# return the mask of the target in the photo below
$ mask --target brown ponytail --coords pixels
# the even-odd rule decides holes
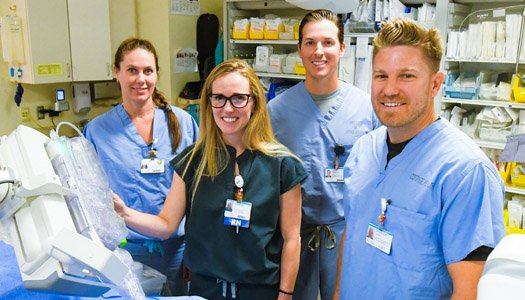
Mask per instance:
[[[167,101],[163,94],[155,88],[155,90],[152,97],[155,104],[162,109],[166,114],[168,126],[172,147],[172,153],[175,153],[181,141],[182,135],[179,122],[177,117],[173,111],[171,105]]]

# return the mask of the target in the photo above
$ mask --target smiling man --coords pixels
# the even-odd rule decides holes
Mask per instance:
[[[384,127],[364,136],[356,142],[346,165],[351,174],[345,181],[344,207],[347,221],[339,268],[338,287],[334,299],[475,299],[477,285],[487,256],[504,235],[503,218],[504,186],[494,166],[472,140],[434,112],[434,97],[438,94],[444,75],[439,71],[442,49],[439,33],[436,29],[426,30],[406,18],[382,23],[382,29],[374,40],[372,92],[372,105]]]
[[[298,51],[306,70],[306,79],[269,102],[269,108],[273,129],[278,140],[299,156],[309,174],[302,187],[301,262],[293,298],[304,300],[316,300],[320,292],[322,300],[331,299],[334,291],[338,251],[345,223],[342,201],[345,171],[343,166],[355,141],[361,136],[378,127],[379,122],[373,111],[369,95],[352,85],[338,80],[338,64],[346,48],[343,39],[343,25],[340,19],[330,10],[317,10],[307,14],[301,22],[299,29],[299,40]]]

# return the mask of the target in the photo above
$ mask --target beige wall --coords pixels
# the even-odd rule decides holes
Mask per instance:
[[[137,6],[137,13],[138,35],[142,38],[146,38],[153,42],[158,52],[161,71],[161,79],[158,87],[168,96],[171,95],[170,100],[174,105],[176,98],[184,86],[186,82],[199,80],[198,72],[194,73],[175,73],[173,61],[178,50],[182,48],[196,48],[196,27],[198,16],[174,15],[170,15],[170,0],[136,0]],[[201,9],[199,13],[212,13],[218,16],[220,22],[222,25],[223,1],[217,0],[200,0]],[[172,75],[167,77],[168,72]]]
[[[175,103],[174,99],[187,81],[198,80],[198,73],[191,73],[173,74],[172,60],[177,50],[184,47],[196,48],[196,26],[197,16],[188,16],[170,15],[170,0],[110,0],[110,7],[112,46],[113,53],[121,41],[131,35],[130,31],[142,38],[150,39],[157,48],[161,70],[159,88]],[[16,91],[16,84],[9,82],[8,65],[0,60],[0,136],[8,134],[20,124],[36,128],[47,134],[53,125],[49,116],[42,120],[37,120],[36,107],[40,105],[50,107],[54,101],[54,91],[58,88],[64,89],[71,109],[54,118],[55,124],[63,120],[78,123],[92,118],[109,109],[114,101],[96,101],[91,111],[85,115],[76,114],[72,110],[72,92],[71,83],[64,83],[40,85],[23,84],[25,91],[21,107],[28,107],[33,121],[22,123],[20,108],[16,106],[13,99]],[[222,20],[222,0],[201,0],[201,13],[214,13]],[[11,0],[0,0],[0,16],[7,14]]]
[[[170,19],[171,43],[171,53],[172,61],[175,56],[177,51],[182,48],[192,47],[196,49],[196,27],[198,16],[186,16],[172,15]],[[187,73],[173,73],[171,81],[173,92],[173,96],[176,97],[183,88],[186,82],[191,81],[199,81],[199,72],[191,74]],[[214,14],[219,18],[219,22],[222,27],[222,13],[223,1],[215,0],[201,0],[201,14],[208,13]]]
[[[158,88],[170,99],[169,95],[171,95],[169,50],[169,33],[167,28],[169,28],[169,16],[170,0],[136,0],[137,24],[138,36],[152,42],[156,49],[159,61],[160,69],[160,78],[158,84]]]

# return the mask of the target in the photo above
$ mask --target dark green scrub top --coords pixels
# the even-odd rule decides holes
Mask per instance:
[[[280,195],[290,190],[306,178],[307,173],[299,161],[289,156],[269,156],[257,151],[246,150],[236,159],[240,173],[244,180],[244,201],[252,203],[251,215],[249,228],[240,228],[236,234],[236,227],[223,225],[226,199],[234,199],[234,159],[230,159],[227,168],[216,177],[202,177],[193,202],[191,212],[189,211],[192,191],[191,183],[201,156],[200,152],[196,155],[183,179],[186,184],[186,236],[185,263],[193,273],[236,283],[273,285],[279,283],[280,273],[280,264],[283,241],[279,225]],[[170,162],[180,177],[185,169],[187,159],[183,159],[193,147],[191,146]],[[230,158],[235,158],[235,148],[227,146]]]

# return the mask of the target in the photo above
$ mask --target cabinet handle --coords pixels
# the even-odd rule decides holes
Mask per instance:
[[[110,77],[111,75],[111,63],[107,63],[107,76]]]
[[[69,63],[66,63],[66,74],[67,78],[71,78],[71,68]]]

